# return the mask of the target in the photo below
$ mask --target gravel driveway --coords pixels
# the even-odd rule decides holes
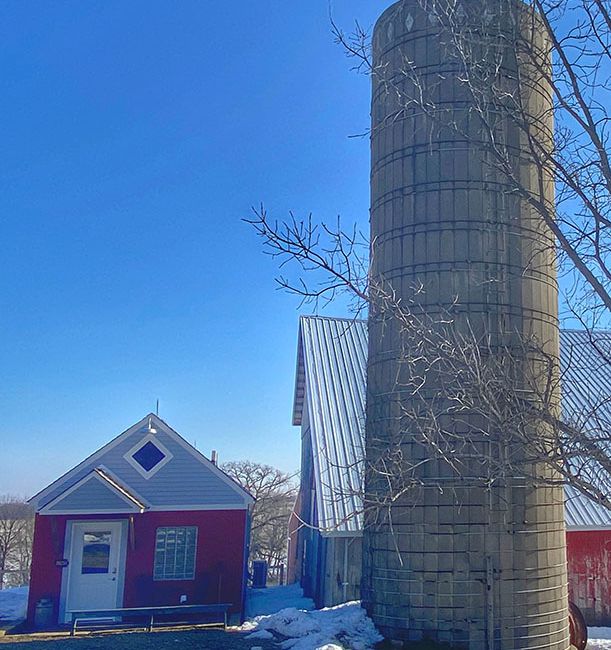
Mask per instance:
[[[278,646],[270,641],[248,640],[243,633],[215,630],[159,631],[149,632],[140,632],[90,635],[86,636],[57,638],[57,637],[24,636],[0,637],[0,650],[171,650],[195,649],[216,650],[250,650],[257,647],[267,650],[278,650]]]

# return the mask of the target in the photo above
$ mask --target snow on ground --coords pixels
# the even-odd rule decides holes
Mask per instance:
[[[369,650],[382,639],[358,601],[320,610],[315,610],[313,601],[304,597],[299,584],[249,591],[246,608],[248,621],[238,629],[248,633],[247,639],[254,641],[276,639],[281,650]],[[588,631],[590,640],[586,650],[611,650],[611,628],[590,627]]]
[[[595,627],[590,627],[588,630],[589,642],[588,640],[587,650],[611,650],[611,628]]]
[[[249,619],[258,616],[272,614],[277,612],[282,609],[289,607],[305,610],[312,610],[315,606],[312,600],[303,596],[303,591],[298,583],[291,585],[261,589],[249,589],[247,596],[246,607],[246,615]]]
[[[247,615],[250,619],[239,629],[250,633],[247,639],[278,639],[281,650],[368,650],[382,639],[358,601],[320,610],[313,610],[314,603],[309,599],[305,598],[301,589],[297,584],[284,587],[277,587],[264,590],[250,590],[247,602]]]
[[[25,618],[27,605],[28,591],[28,587],[20,587],[0,590],[0,624],[4,621],[13,621]]]

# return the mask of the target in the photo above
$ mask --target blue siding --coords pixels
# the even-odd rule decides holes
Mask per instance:
[[[312,598],[319,607],[324,605],[325,553],[325,541],[319,530],[318,508],[317,501],[315,497],[318,480],[315,475],[315,464],[313,460],[312,438],[307,413],[307,399],[306,397],[305,412],[302,423],[301,489],[302,493],[300,519],[308,525],[300,527],[299,534],[301,539],[299,547],[302,553],[301,562],[301,585],[306,596]]]
[[[119,442],[95,459],[87,462],[76,472],[59,481],[42,499],[34,500],[39,509],[47,504],[97,467],[105,467],[125,487],[144,499],[151,506],[171,509],[177,506],[186,506],[191,508],[217,506],[232,508],[247,507],[247,495],[238,487],[228,483],[217,474],[218,470],[203,462],[176,440],[177,434],[158,418],[154,418],[153,424],[157,430],[155,436],[173,455],[172,459],[150,478],[143,477],[124,457],[137,443],[148,435],[146,417],[135,430],[120,437]]]
[[[98,509],[102,511],[106,510],[123,511],[133,511],[137,509],[135,506],[130,507],[128,503],[113,491],[109,486],[105,485],[93,474],[89,479],[64,498],[60,500],[49,509],[49,512],[74,511],[90,511],[93,504]]]

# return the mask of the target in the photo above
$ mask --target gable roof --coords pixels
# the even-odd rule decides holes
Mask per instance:
[[[354,514],[361,511],[361,491],[365,402],[365,385],[367,354],[367,330],[365,321],[302,316],[300,323],[293,423],[299,425],[304,419],[304,407],[307,408],[307,419],[310,425],[319,527],[324,531],[339,533],[357,533],[361,528],[360,518]]]
[[[96,513],[103,513],[144,512],[147,508],[146,502],[134,495],[116,481],[106,472],[100,468],[96,468],[87,474],[81,479],[49,502],[39,511],[43,514],[77,514],[91,511],[91,504],[95,503]]]
[[[159,417],[151,413],[119,435],[31,498],[29,502],[39,511],[95,470],[108,483],[115,483],[114,488],[122,489],[152,510],[219,509],[246,509],[254,500],[248,492],[196,449]],[[139,441],[145,444],[152,437],[150,426],[155,430],[154,438],[158,441],[158,447],[171,456],[171,462],[166,462],[160,471],[148,477],[146,472],[138,472],[130,456],[138,446]]]
[[[365,393],[368,335],[366,321],[311,316],[300,318],[295,392],[293,406],[293,425],[308,421],[313,452],[313,463],[319,524],[323,534],[359,534],[362,528],[360,488],[364,447]],[[611,367],[591,343],[587,332],[576,330],[561,331],[562,393],[564,417],[574,418],[576,414],[588,411],[599,401],[601,395],[611,398]],[[587,498],[570,486],[566,487],[566,523],[568,529],[611,528],[611,511]],[[601,332],[595,335],[597,345],[611,356],[611,333]],[[600,421],[608,422],[611,432],[611,402],[599,416]]]

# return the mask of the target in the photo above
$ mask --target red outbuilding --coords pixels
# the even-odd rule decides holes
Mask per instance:
[[[580,494],[574,488],[568,487],[567,492],[566,512],[567,534],[567,550],[570,599],[578,606],[590,626],[611,626],[611,511],[594,503]]]
[[[30,501],[36,509],[36,516],[27,623],[34,625],[37,604],[52,605],[51,626],[70,623],[71,611],[142,607],[231,603],[230,614],[235,618],[242,617],[246,585],[250,515],[253,498],[241,487],[157,416],[150,414],[33,497]]]

